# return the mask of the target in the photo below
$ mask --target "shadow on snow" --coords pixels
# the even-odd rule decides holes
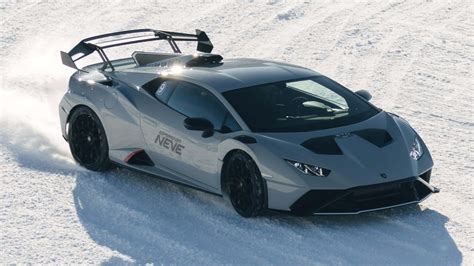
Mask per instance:
[[[136,262],[185,263],[191,258],[194,264],[214,262],[225,263],[254,264],[258,263],[285,264],[292,263],[305,264],[317,262],[325,263],[390,264],[460,264],[462,260],[461,254],[445,227],[448,218],[436,211],[415,206],[406,207],[373,213],[351,216],[330,216],[296,217],[283,213],[273,213],[263,217],[252,219],[246,219],[239,217],[222,198],[210,195],[145,175],[133,173],[127,170],[115,170],[107,174],[79,173],[77,177],[77,185],[73,193],[78,215],[91,237],[98,243],[129,256]],[[109,262],[116,263],[118,258],[112,258]]]

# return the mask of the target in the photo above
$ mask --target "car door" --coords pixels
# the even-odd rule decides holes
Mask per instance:
[[[154,153],[155,160],[162,166],[182,175],[197,185],[206,188],[218,189],[219,179],[218,168],[218,145],[225,138],[225,134],[239,129],[238,125],[223,105],[211,92],[204,88],[188,82],[165,80],[158,86],[154,94],[157,99],[168,106],[165,110],[157,105],[156,116],[146,118],[147,122],[142,124],[145,128],[153,125],[154,129],[147,128],[143,132],[155,132],[155,135],[145,135],[147,142]],[[187,130],[184,126],[184,120],[189,117],[196,117],[208,119],[215,127],[212,136],[204,137],[202,131]]]

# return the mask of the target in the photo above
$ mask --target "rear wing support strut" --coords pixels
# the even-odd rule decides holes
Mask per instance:
[[[104,63],[101,69],[101,70],[105,70],[107,67],[108,66],[110,67],[112,71],[116,71],[115,70],[113,66],[107,56],[102,49],[97,49],[97,51],[99,55],[103,61]]]
[[[78,68],[75,62],[95,52],[97,52],[104,63],[101,69],[104,70],[108,67],[113,71],[115,70],[111,62],[104,51],[106,49],[114,47],[132,44],[152,41],[165,40],[169,43],[174,53],[182,53],[176,42],[180,41],[197,42],[197,51],[209,53],[213,50],[213,45],[205,32],[200,30],[196,29],[196,34],[191,34],[185,33],[164,31],[151,29],[137,29],[135,30],[123,31],[99,35],[87,38],[81,41],[68,52],[60,52],[63,65],[82,71],[85,71]],[[109,39],[114,36],[116,38]],[[142,35],[147,33],[149,35]]]

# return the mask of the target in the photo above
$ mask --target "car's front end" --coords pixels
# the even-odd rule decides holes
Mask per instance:
[[[327,130],[320,132],[276,133],[258,134],[257,141],[260,145],[254,147],[253,151],[258,159],[259,165],[267,184],[269,208],[291,211],[298,214],[352,214],[421,202],[437,190],[429,184],[433,162],[427,147],[416,133],[405,121],[381,111],[371,119],[350,126]],[[325,145],[324,149],[315,148],[321,145]],[[378,141],[381,137],[387,142]]]
[[[324,76],[310,79],[283,82],[262,86],[245,91],[245,89],[232,91],[224,95],[234,107],[253,132],[256,143],[250,146],[266,184],[269,208],[290,211],[297,214],[353,214],[421,202],[430,195],[439,191],[429,184],[433,162],[428,149],[421,138],[405,120],[395,115],[382,111],[336,83],[330,82]],[[243,110],[253,109],[252,105],[260,107],[259,112],[252,114]],[[247,92],[254,94],[256,99],[264,97],[262,101],[249,99]],[[329,95],[333,92],[332,100],[324,99],[321,95]],[[265,103],[269,106],[277,106],[278,110],[272,107],[265,111]],[[298,106],[295,112],[291,105]]]

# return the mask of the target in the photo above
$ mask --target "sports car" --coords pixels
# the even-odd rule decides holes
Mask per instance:
[[[237,213],[245,217],[261,215],[266,209],[286,211],[299,215],[326,214],[354,214],[418,203],[440,190],[429,184],[433,160],[424,142],[406,120],[394,114],[386,112],[370,103],[371,95],[365,90],[353,92],[335,81],[310,69],[286,63],[247,58],[225,59],[220,55],[211,53],[214,47],[205,31],[198,30],[193,34],[147,29],[139,29],[105,34],[84,39],[68,52],[61,52],[62,63],[76,70],[69,80],[68,90],[59,104],[60,123],[63,137],[68,142],[73,158],[82,166],[93,171],[106,171],[113,165],[143,172],[222,196],[229,201]],[[110,48],[161,40],[170,45],[172,52],[134,51],[124,58],[112,59],[104,52]],[[76,66],[77,61],[92,54],[98,55],[101,61],[81,67]],[[177,43],[197,44],[197,52],[188,54],[182,53]]]

